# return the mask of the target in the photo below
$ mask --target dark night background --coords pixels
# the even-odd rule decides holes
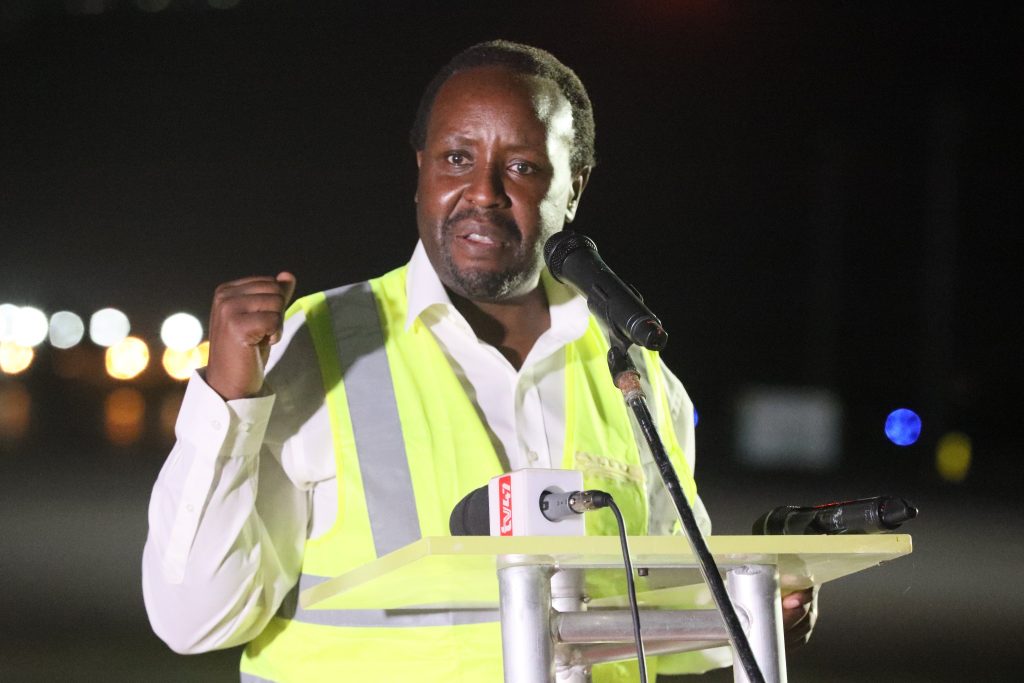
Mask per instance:
[[[421,91],[437,68],[464,46],[497,36],[547,47],[581,76],[595,105],[598,163],[574,226],[594,237],[607,261],[644,294],[673,337],[666,356],[698,407],[698,483],[719,533],[746,533],[753,518],[770,507],[889,493],[907,496],[923,511],[905,530],[914,536],[915,554],[824,588],[820,624],[810,644],[789,658],[791,681],[910,681],[1019,680],[1024,599],[1014,583],[1024,557],[1024,517],[1018,508],[1021,309],[1023,11],[1016,4],[647,2],[367,5],[249,0],[3,0],[0,11],[0,301],[81,314],[114,305],[130,315],[134,333],[158,345],[159,324],[167,314],[186,309],[204,320],[212,288],[225,279],[292,269],[301,294],[373,276],[405,262],[414,247],[415,163],[405,138]],[[102,427],[103,399],[116,383],[103,377],[101,351],[87,343],[76,352],[96,367],[68,378],[57,350],[43,346],[28,372],[0,378],[0,389],[23,388],[32,399],[30,427],[17,438],[0,437],[0,680],[234,680],[237,652],[186,658],[173,655],[147,629],[138,578],[148,490],[169,447],[165,414],[181,390],[154,364],[133,384],[146,396],[146,430],[130,445],[107,444]],[[826,469],[748,468],[736,455],[737,400],[750,388],[828,388],[843,405],[841,460]],[[946,482],[935,472],[935,444],[953,429],[971,437],[973,459],[963,482]],[[886,415],[896,407],[914,408],[923,418],[922,438],[908,448],[892,445],[882,432]]]

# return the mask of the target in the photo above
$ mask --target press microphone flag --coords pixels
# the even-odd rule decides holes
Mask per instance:
[[[539,535],[553,536],[584,535],[584,522],[581,512],[603,506],[598,492],[581,491],[583,484],[583,474],[576,470],[561,470],[528,468],[493,477],[488,484],[467,494],[453,509],[449,524],[452,535],[532,536]]]
[[[550,272],[557,280],[571,286],[586,298],[591,311],[622,338],[634,344],[656,351],[663,350],[667,344],[668,336],[658,318],[648,309],[635,289],[625,284],[604,262],[598,253],[596,245],[589,237],[571,230],[564,230],[551,236],[544,246],[544,258]]]

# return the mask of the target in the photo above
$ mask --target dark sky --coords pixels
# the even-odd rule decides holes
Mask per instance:
[[[751,384],[828,386],[839,392],[847,409],[846,436],[850,452],[885,459],[894,453],[879,432],[884,415],[899,404],[921,407],[927,428],[913,466],[928,461],[928,449],[944,428],[966,429],[978,446],[977,482],[997,483],[1019,452],[1015,415],[1020,406],[1021,180],[1022,11],[1015,5],[974,10],[973,4],[893,3],[517,3],[497,8],[419,2],[416,10],[247,0],[220,11],[197,0],[172,0],[162,12],[144,12],[133,2],[15,0],[0,10],[0,300],[88,312],[111,304],[129,312],[139,333],[154,338],[163,316],[183,308],[204,317],[215,284],[247,274],[293,269],[303,293],[369,277],[403,263],[414,245],[414,161],[405,139],[420,92],[435,70],[463,46],[498,36],[547,47],[579,73],[595,103],[599,162],[575,225],[593,235],[608,263],[642,291],[673,337],[667,356],[706,416],[708,434],[726,440],[735,392]]]

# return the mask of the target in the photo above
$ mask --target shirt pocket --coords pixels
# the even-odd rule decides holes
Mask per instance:
[[[623,459],[602,456],[578,451],[575,455],[575,467],[583,473],[585,490],[595,489],[610,493],[622,513],[628,535],[647,535],[648,510],[644,472],[639,465],[630,463]],[[618,530],[614,515],[610,510],[589,512],[586,517],[586,535],[618,535]]]

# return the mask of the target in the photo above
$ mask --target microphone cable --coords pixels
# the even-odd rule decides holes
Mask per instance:
[[[590,490],[582,493],[589,494],[591,509],[606,507],[610,508],[616,520],[626,574],[627,590],[633,625],[640,679],[641,683],[648,683],[645,655],[641,633],[639,609],[637,602],[636,590],[629,550],[624,520],[620,510],[611,495],[607,492],[596,490]]]

